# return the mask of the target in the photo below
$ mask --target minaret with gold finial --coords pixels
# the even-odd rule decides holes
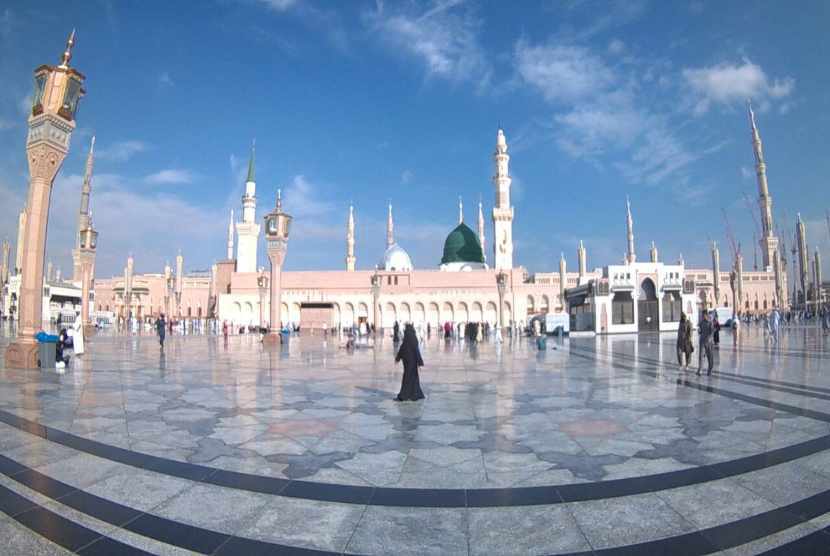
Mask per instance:
[[[652,241],[649,253],[650,253],[650,262],[653,263],[657,263],[658,261],[658,251],[656,247],[656,245],[654,241]]]
[[[513,268],[513,257],[512,224],[514,216],[514,210],[511,205],[510,192],[512,180],[509,174],[509,162],[508,147],[503,130],[499,128],[497,132],[497,140],[496,149],[493,155],[495,166],[495,174],[492,180],[496,189],[495,202],[492,213],[494,229],[493,241],[494,253],[494,266],[496,270],[508,270]]]
[[[91,188],[91,183],[94,164],[94,158],[95,136],[93,136],[91,142],[85,166],[85,172],[82,185],[80,206],[75,246],[72,253],[73,257],[73,273],[72,278],[76,283],[82,279],[82,274],[80,250],[81,244],[81,235],[89,226],[90,221],[89,212]]]
[[[582,240],[580,239],[577,252],[578,258],[578,285],[582,285],[586,282],[587,266],[587,254]]]
[[[779,241],[774,232],[772,209],[772,201],[768,187],[762,143],[751,104],[748,101],[747,105],[752,137],[753,148],[756,165],[756,176],[758,188],[761,223],[761,235],[760,244],[764,269],[768,272],[773,269],[773,262]]]
[[[345,260],[346,266],[346,270],[351,272],[355,271],[356,264],[355,249],[355,223],[353,205],[350,204],[347,223],[346,244],[347,251]]]
[[[256,221],[256,192],[255,169],[255,142],[252,142],[251,151],[245,187],[245,192],[242,198],[242,205],[243,209],[242,220],[236,224],[238,246],[237,251],[237,272],[244,273],[255,273],[257,269],[258,238],[260,231],[260,226]]]

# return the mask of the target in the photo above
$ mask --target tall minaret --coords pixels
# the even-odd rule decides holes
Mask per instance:
[[[183,257],[180,249],[176,258],[175,281],[176,311],[176,313],[179,318],[182,316],[181,299],[183,288]]]
[[[386,241],[387,249],[394,244],[394,226],[392,212],[392,206],[391,201],[388,204],[387,230],[387,237]]]
[[[799,262],[799,282],[804,299],[805,305],[807,301],[807,285],[810,272],[808,259],[809,255],[807,248],[805,225],[801,219],[799,212],[797,215],[797,243]]]
[[[566,305],[566,298],[565,294],[567,283],[566,261],[563,252],[560,256],[559,267],[559,274],[560,296],[560,302],[563,312]]]
[[[822,274],[820,254],[817,246],[814,253],[814,296],[816,304],[816,310],[821,302],[821,292]]]
[[[753,148],[756,165],[756,171],[761,219],[761,238],[759,242],[761,249],[763,267],[768,272],[772,270],[773,262],[779,241],[774,232],[772,209],[772,201],[769,193],[766,174],[766,166],[764,160],[761,138],[756,125],[755,116],[750,103],[748,103],[748,111],[751,128]]]
[[[508,148],[503,130],[498,128],[496,149],[493,156],[495,164],[495,175],[492,179],[496,189],[495,202],[492,213],[494,228],[493,244],[494,252],[494,266],[496,270],[513,269],[513,259],[512,224],[514,214],[514,210],[510,202],[510,189],[512,181],[509,175],[509,161]]]
[[[459,224],[463,223],[463,205],[462,198],[463,197],[459,196],[458,207],[458,220]]]
[[[658,261],[658,251],[656,247],[656,245],[654,241],[652,241],[650,249],[650,262],[655,263],[659,262]]]
[[[629,265],[636,261],[636,255],[634,245],[633,222],[629,199],[627,196],[626,201],[627,218],[626,222],[627,236],[627,247],[626,260]]]
[[[577,252],[578,258],[578,284],[581,285],[586,282],[587,264],[587,254],[582,241],[580,239]]]
[[[85,173],[82,186],[78,224],[75,241],[75,247],[72,253],[73,259],[73,271],[72,280],[78,282],[82,279],[82,271],[80,253],[80,242],[81,235],[89,226],[89,208],[91,188],[91,184],[94,162],[94,156],[95,136],[92,136],[91,143],[86,162]]]
[[[15,255],[15,275],[19,275],[22,271],[24,249],[23,247],[27,216],[27,211],[26,206],[19,212],[18,231]]]
[[[712,254],[713,276],[713,290],[715,301],[715,307],[719,306],[720,302],[720,262],[719,249],[716,242],[712,241]]]
[[[478,206],[478,234],[481,247],[484,258],[486,263],[485,231],[485,224],[483,212],[483,207],[480,199]]]
[[[4,239],[2,245],[2,262],[0,262],[0,287],[8,282],[9,275],[10,249],[10,245],[8,241]]]
[[[237,255],[237,272],[253,273],[257,271],[257,261],[258,239],[260,231],[260,226],[256,221],[256,194],[255,171],[255,143],[252,144],[247,177],[245,187],[245,193],[242,198],[243,215],[242,220],[236,224],[238,242]]]
[[[345,261],[346,263],[346,270],[351,272],[355,271],[356,262],[355,251],[355,225],[353,205],[350,205],[349,210],[349,214],[347,223],[346,244],[347,249]]]
[[[227,260],[234,260],[234,212],[231,208],[228,228],[227,249]]]

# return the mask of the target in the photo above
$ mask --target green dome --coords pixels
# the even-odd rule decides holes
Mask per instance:
[[[441,264],[445,264],[458,262],[479,263],[484,263],[484,258],[482,249],[478,237],[465,223],[461,223],[446,237]]]

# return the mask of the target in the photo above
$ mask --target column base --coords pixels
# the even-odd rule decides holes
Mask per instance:
[[[37,341],[33,339],[19,339],[9,345],[5,353],[5,367],[19,369],[39,369],[38,361],[39,357],[39,351]]]
[[[262,341],[263,345],[280,345],[282,342],[282,338],[281,334],[273,332],[269,332],[263,336]]]

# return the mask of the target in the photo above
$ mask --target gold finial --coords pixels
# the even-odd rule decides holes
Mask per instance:
[[[68,39],[66,44],[66,48],[62,55],[61,63],[59,66],[60,68],[67,69],[72,56],[71,50],[75,43],[75,30],[74,27]]]

